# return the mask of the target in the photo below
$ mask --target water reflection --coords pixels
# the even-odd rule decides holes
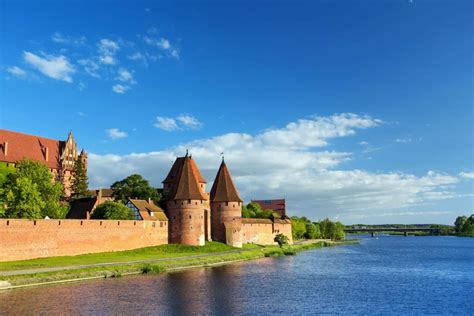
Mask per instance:
[[[212,268],[204,268],[153,276],[131,276],[117,279],[97,280],[0,292],[0,315],[15,315],[89,315],[119,314],[136,315],[197,315],[282,314],[316,314],[320,313],[339,314],[444,314],[471,314],[474,304],[470,297],[474,297],[474,275],[471,265],[474,260],[474,243],[472,239],[434,237],[428,238],[381,237],[377,240],[371,238],[360,245],[316,250],[303,253],[295,257],[269,258]]]

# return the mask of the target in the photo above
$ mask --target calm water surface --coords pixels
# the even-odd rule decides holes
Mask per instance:
[[[138,315],[142,314],[175,315],[210,314],[222,315],[245,314],[337,314],[408,315],[419,314],[474,315],[474,238],[381,236],[377,238],[363,238],[361,245],[337,247],[304,252],[295,257],[271,258],[213,268],[196,269],[183,272],[152,276],[137,276],[7,291],[0,292],[0,313],[13,315],[32,314],[54,315],[59,314],[115,314]]]

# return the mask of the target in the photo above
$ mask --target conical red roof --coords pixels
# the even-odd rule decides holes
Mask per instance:
[[[242,201],[236,188],[226,165],[224,161],[222,161],[218,172],[215,179],[211,190],[210,195],[211,202],[242,202]]]
[[[187,156],[177,158],[170,172],[167,177],[162,183],[171,183],[172,185],[168,199],[173,200],[186,200],[190,199],[197,200],[206,200],[207,198],[200,190],[200,183],[205,183],[205,181],[200,174],[198,169],[191,157]],[[202,181],[198,181],[200,176]]]

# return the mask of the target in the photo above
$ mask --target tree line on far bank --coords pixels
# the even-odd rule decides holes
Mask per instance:
[[[474,214],[471,214],[469,217],[465,216],[461,216],[457,217],[454,224],[455,224],[455,231],[458,235],[467,236],[474,236]]]

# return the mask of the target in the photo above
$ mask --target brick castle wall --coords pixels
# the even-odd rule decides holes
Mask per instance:
[[[291,245],[293,243],[292,236],[291,223],[279,224],[281,223],[273,223],[268,219],[268,223],[262,223],[258,221],[254,223],[247,223],[249,222],[242,223],[241,231],[242,241],[244,243],[252,243],[264,245],[275,244],[274,239],[277,234],[281,233],[287,236]]]
[[[43,257],[79,255],[79,254],[126,250],[168,243],[168,223],[164,221],[128,221],[106,220],[32,220],[10,219],[0,219],[0,261],[22,260]]]

